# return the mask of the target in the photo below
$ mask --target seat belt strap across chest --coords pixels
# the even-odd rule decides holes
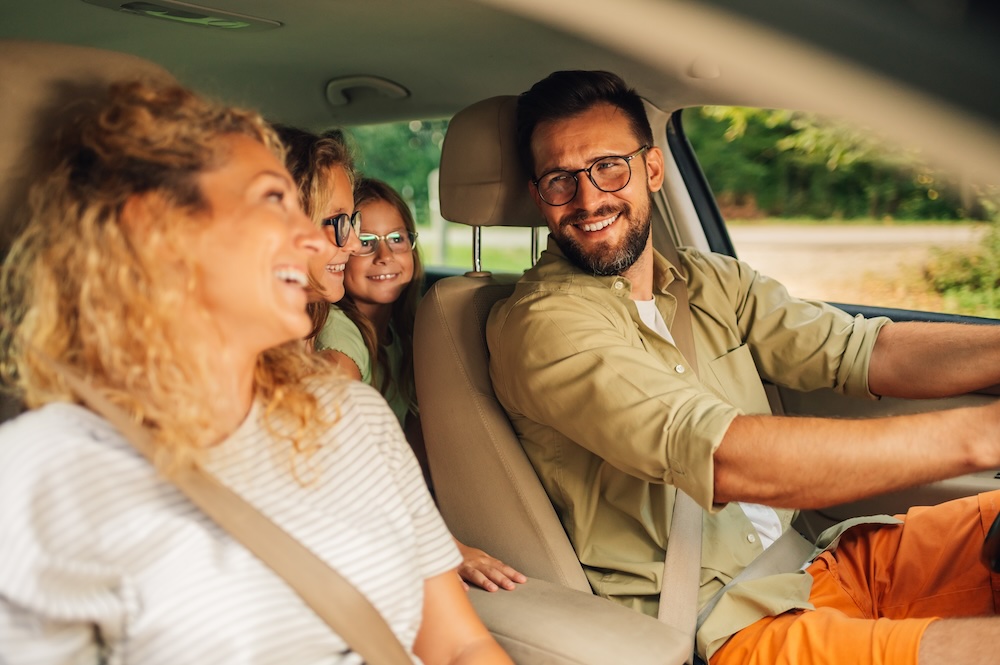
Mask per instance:
[[[700,580],[702,537],[702,509],[686,493],[677,490],[668,538],[668,549],[665,557],[658,615],[660,620],[688,635],[691,642],[693,659],[696,633],[725,593],[737,584],[766,576],[797,571],[814,554],[814,545],[790,528],[739,574],[714,595],[699,612],[697,600]],[[698,372],[686,283],[675,277],[666,290],[676,299],[676,308],[670,331],[678,348],[693,370]],[[681,267],[676,248],[668,242],[664,257],[680,271]]]
[[[700,577],[702,542],[702,508],[683,491],[676,490],[661,585],[658,619],[686,635],[691,647],[687,663],[691,663],[694,657]],[[686,281],[675,277],[667,287],[667,292],[674,297],[676,304],[673,320],[669,328],[676,345],[692,370],[697,374],[698,368],[688,298]],[[665,257],[678,271],[682,269],[677,252],[672,243],[668,243]]]
[[[334,569],[242,498],[205,471],[193,466],[175,473],[169,478],[181,492],[216,523],[281,577],[321,619],[370,665],[412,665],[412,661],[384,619],[364,595]],[[93,385],[69,368],[33,349],[33,353],[52,367],[86,406],[116,427],[124,438],[152,463],[154,446],[148,430],[136,423],[119,407],[102,396]]]

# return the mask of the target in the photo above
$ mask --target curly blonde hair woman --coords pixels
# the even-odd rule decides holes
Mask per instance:
[[[207,518],[163,478],[180,465],[195,461],[345,576],[372,602],[407,650],[427,663],[510,663],[473,612],[454,570],[461,559],[421,480],[420,470],[383,399],[370,387],[341,379],[298,342],[308,331],[309,264],[334,252],[322,231],[303,213],[277,137],[256,114],[212,104],[179,87],[123,82],[62,131],[50,165],[30,194],[31,220],[3,263],[3,313],[11,325],[0,342],[5,380],[32,409],[0,427],[0,524],[5,554],[0,560],[0,662],[357,662],[345,641],[318,618],[282,580]],[[81,406],[39,355],[44,354],[74,368],[151,430],[159,455],[157,468],[147,463],[109,423]],[[307,464],[308,481],[297,471]]]
[[[11,250],[2,274],[3,312],[17,327],[2,331],[3,370],[7,384],[14,385],[29,409],[54,401],[72,401],[72,395],[54,370],[21,347],[19,340],[30,340],[33,348],[76,369],[157,433],[164,461],[182,462],[198,450],[200,441],[225,429],[219,418],[237,406],[204,398],[205,386],[218,381],[217,367],[231,355],[220,345],[210,348],[192,346],[177,313],[191,310],[198,288],[196,277],[205,267],[196,265],[183,243],[212,214],[212,201],[199,186],[198,175],[218,168],[229,156],[229,143],[218,138],[235,134],[259,142],[280,161],[284,148],[272,130],[254,113],[209,104],[182,88],[158,89],[135,84],[118,86],[110,95],[108,105],[82,118],[76,131],[67,130],[54,152],[63,157],[30,192],[31,221]],[[295,424],[293,442],[304,448],[317,427],[315,397],[305,386],[310,376],[326,373],[326,368],[292,345],[263,349],[252,367],[253,394],[270,405],[268,411]],[[201,311],[200,326],[212,323]],[[157,260],[169,255],[169,265]],[[186,270],[168,269],[181,264]]]

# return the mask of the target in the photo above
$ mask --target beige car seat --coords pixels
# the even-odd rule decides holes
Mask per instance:
[[[532,579],[514,591],[469,592],[474,606],[498,640],[519,663],[683,663],[690,654],[686,636],[655,619],[594,596],[568,538],[509,421],[491,386],[484,329],[492,305],[512,292],[517,275],[495,276],[477,270],[461,276],[443,278],[433,285],[418,309],[414,335],[416,389],[437,502],[448,526],[461,541],[480,548],[519,569]],[[490,98],[466,108],[451,119],[443,148],[440,173],[441,214],[448,220],[472,226],[545,226],[527,190],[528,179],[516,155],[514,126],[515,96]]]
[[[520,569],[524,574],[590,593],[589,583],[557,516],[491,387],[484,333],[486,318],[494,302],[510,295],[517,277],[474,272],[440,280],[430,289],[418,312],[415,330],[415,362],[416,386],[437,500],[448,525],[461,541],[477,546]],[[544,226],[544,222],[528,193],[526,177],[517,157],[513,131],[516,97],[493,97],[466,108],[451,120],[444,143],[440,171],[441,215],[448,220],[474,226]]]
[[[131,55],[97,49],[31,41],[0,41],[0,142],[0,259],[6,256],[11,240],[23,221],[28,187],[41,168],[41,150],[68,109],[95,97],[113,80],[140,77],[172,80],[169,74],[159,66]],[[0,393],[0,422],[19,413],[20,405],[4,393]]]

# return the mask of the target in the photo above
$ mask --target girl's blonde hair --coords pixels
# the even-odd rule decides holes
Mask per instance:
[[[417,409],[414,383],[412,342],[416,309],[422,293],[425,273],[417,247],[415,243],[412,250],[413,266],[413,277],[392,306],[391,322],[394,333],[398,336],[402,352],[402,361],[398,381],[394,380],[390,371],[388,356],[373,325],[358,308],[349,292],[337,305],[358,328],[371,358],[373,367],[372,378],[380,384],[380,392],[388,399],[398,392],[409,404],[411,412],[416,413]],[[416,234],[416,225],[412,212],[403,198],[388,184],[378,179],[363,177],[356,183],[354,192],[356,209],[373,201],[383,201],[393,206],[401,217],[408,232]]]
[[[58,401],[76,401],[60,376],[33,349],[84,374],[96,387],[151,430],[158,447],[158,462],[170,467],[198,456],[198,442],[215,427],[206,353],[193,351],[172,322],[180,302],[187,301],[197,282],[196,273],[171,283],[156,260],[162,247],[178,250],[178,231],[211,220],[209,206],[199,186],[199,175],[226,162],[227,135],[244,135],[262,143],[283,160],[283,148],[275,132],[255,113],[211,103],[178,85],[135,81],[111,85],[104,98],[82,108],[54,141],[46,173],[41,174],[29,194],[29,222],[12,247],[0,275],[3,315],[9,324],[0,333],[0,369],[4,382],[31,408]],[[282,421],[281,434],[299,451],[315,451],[319,404],[307,386],[326,369],[294,342],[261,353],[255,366],[255,397],[267,403],[267,423],[275,417]],[[152,210],[156,222],[137,239],[122,215],[127,206],[137,199],[156,201]]]

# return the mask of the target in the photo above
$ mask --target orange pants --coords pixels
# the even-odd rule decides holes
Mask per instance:
[[[1000,507],[1000,490],[929,507],[912,508],[904,517],[903,526],[865,525],[846,532],[835,551],[822,553],[806,570],[814,578],[810,599],[816,611],[796,611],[762,619],[734,635],[711,657],[711,665],[841,665],[845,663],[901,665],[917,664],[921,634],[935,618],[993,615],[1000,606],[1000,575],[993,574],[978,561],[982,542]]]

